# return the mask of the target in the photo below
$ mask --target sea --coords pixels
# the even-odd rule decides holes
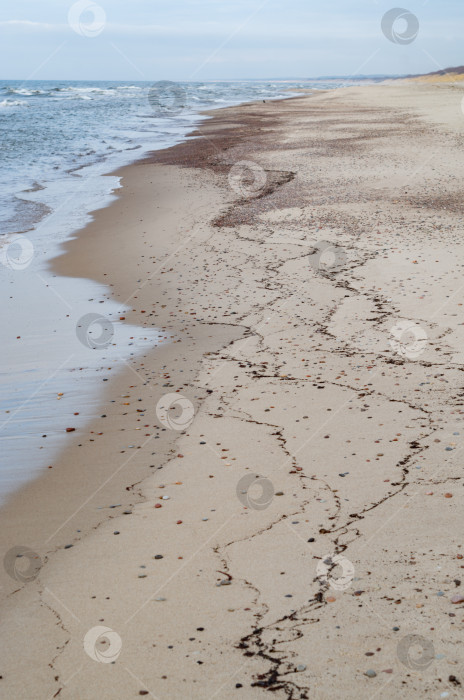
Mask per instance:
[[[200,112],[252,101],[283,99],[296,95],[302,89],[330,89],[356,84],[355,80],[325,79],[315,80],[209,82],[205,83],[85,81],[0,81],[0,333],[2,353],[0,368],[0,505],[23,484],[38,477],[50,465],[69,438],[66,427],[82,428],[97,414],[103,369],[111,365],[113,370],[148,348],[167,340],[159,329],[148,331],[116,322],[124,310],[112,300],[108,288],[87,279],[60,278],[50,272],[49,260],[62,252],[61,246],[90,220],[89,212],[109,204],[120,186],[119,177],[106,175],[152,151],[180,143],[204,117]],[[98,348],[98,336],[89,331],[85,337],[76,329],[83,327],[82,319],[102,318],[102,307],[115,339]]]

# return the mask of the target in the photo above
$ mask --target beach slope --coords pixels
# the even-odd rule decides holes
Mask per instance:
[[[462,446],[464,334],[462,322],[463,209],[461,187],[464,171],[460,93],[452,87],[407,83],[342,89],[218,111],[188,141],[120,171],[123,187],[115,203],[95,213],[93,222],[68,244],[53,268],[61,275],[93,278],[108,285],[117,301],[132,307],[127,323],[163,329],[163,345],[137,354],[120,374],[103,385],[100,412],[45,475],[13,497],[0,514],[2,551],[25,545],[34,553],[28,572],[9,559],[1,583],[4,648],[0,670],[2,697],[122,700],[143,695],[155,698],[259,698],[271,691],[276,698],[388,698],[459,697],[464,675],[462,648]]]

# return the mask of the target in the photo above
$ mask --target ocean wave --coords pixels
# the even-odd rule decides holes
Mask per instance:
[[[139,98],[141,93],[148,88],[133,85],[129,86],[114,86],[102,87],[88,86],[84,87],[78,86],[70,86],[52,87],[48,89],[39,89],[15,87],[8,86],[0,88],[0,95],[13,96],[19,96],[25,98],[32,97],[30,98],[38,97],[56,100],[61,99],[80,99],[82,96],[91,96],[90,99],[107,98],[131,98],[135,97]]]
[[[29,106],[26,102],[17,100],[12,100],[6,99],[0,102],[0,107],[6,108],[13,107],[29,107]]]
[[[27,96],[32,96],[41,94],[45,94],[45,92],[39,89],[35,90],[23,88],[14,88],[8,87],[4,89],[7,94]]]
[[[64,92],[68,92],[80,94],[110,95],[114,95],[115,91],[113,88],[109,87],[110,88],[86,87],[78,87],[70,86],[61,90]]]

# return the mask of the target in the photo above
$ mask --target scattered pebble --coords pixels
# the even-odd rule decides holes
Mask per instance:
[[[454,604],[458,604],[464,602],[464,595],[456,595],[451,598],[451,603]]]

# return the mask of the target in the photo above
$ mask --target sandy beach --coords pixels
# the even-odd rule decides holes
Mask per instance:
[[[144,695],[157,699],[272,698],[461,698],[464,670],[461,636],[464,627],[462,447],[464,335],[462,315],[463,213],[461,185],[464,174],[462,91],[451,84],[394,83],[317,92],[282,101],[257,103],[216,111],[187,141],[118,171],[123,185],[114,204],[95,212],[93,222],[67,243],[51,270],[61,276],[91,279],[108,286],[114,300],[133,309],[121,321],[163,332],[164,343],[126,362],[123,372],[101,371],[100,417],[74,432],[71,444],[39,479],[19,490],[0,512],[1,552],[12,552],[1,571],[0,601],[4,643],[0,671],[1,697],[126,700]]]

